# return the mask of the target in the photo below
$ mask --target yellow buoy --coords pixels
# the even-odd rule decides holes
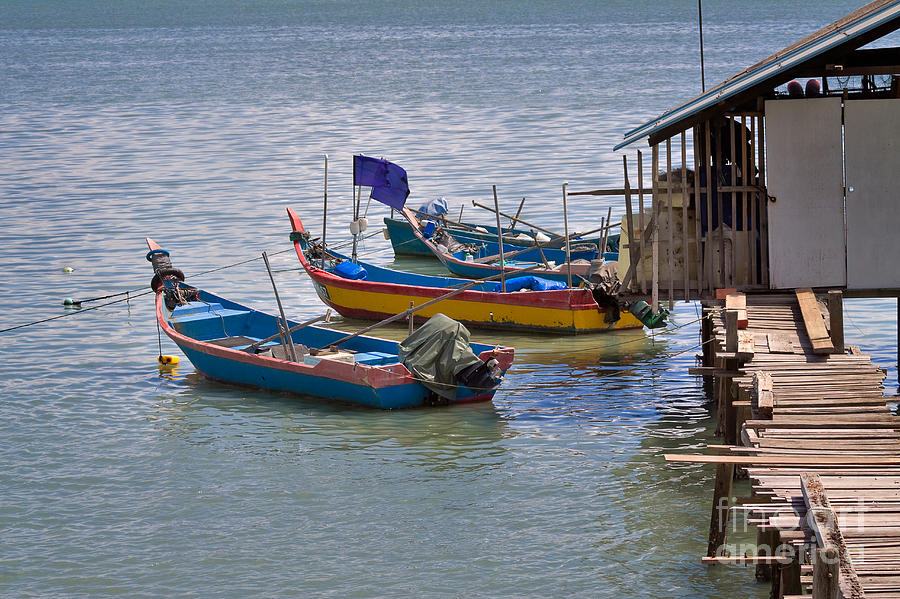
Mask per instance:
[[[179,364],[180,360],[178,356],[166,355],[160,355],[158,358],[159,364],[164,365],[171,366]]]

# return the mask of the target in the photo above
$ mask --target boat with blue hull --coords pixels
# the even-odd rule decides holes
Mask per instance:
[[[423,234],[423,228],[414,213],[405,207],[400,213],[410,222],[412,234],[453,274],[462,277],[476,279],[486,278],[502,272],[499,260],[492,262],[475,260],[461,244],[453,245],[439,245]],[[570,282],[576,286],[589,278],[591,263],[588,259],[559,263],[549,259],[538,261],[519,261],[515,251],[506,252],[504,244],[504,258],[503,272],[513,276],[526,269],[533,274],[550,280]]]
[[[513,349],[468,342],[468,331],[460,324],[442,315],[436,316],[403,342],[347,333],[313,324],[324,317],[298,323],[256,310],[185,283],[183,274],[172,266],[168,252],[148,238],[149,251],[147,258],[155,268],[151,286],[156,292],[156,317],[161,330],[181,349],[197,370],[206,376],[220,381],[387,409],[393,409],[490,400],[499,386],[501,376],[512,363]],[[442,347],[455,344],[454,356],[459,364],[442,365],[455,378],[430,377],[428,367],[422,365],[423,354],[431,349],[421,340],[431,322],[456,336],[442,337]]]
[[[400,218],[384,217],[384,223],[386,232],[396,256],[434,257],[433,253],[413,232],[411,226],[407,220]],[[483,242],[493,244],[494,254],[498,245],[497,227],[493,226],[445,221],[440,224],[441,228],[447,231],[461,242],[478,244]],[[514,229],[503,229],[503,238],[504,248],[511,252],[529,248],[536,248],[535,232],[512,228]],[[597,252],[602,240],[597,236],[584,238],[578,237],[574,238],[573,245],[581,246],[585,245],[592,246]],[[541,243],[543,249],[559,250],[564,247],[564,239],[557,238]],[[617,252],[618,235],[611,235],[606,244]],[[521,259],[540,260],[539,254],[535,252]],[[426,222],[422,224],[423,229],[428,227],[427,221]],[[549,260],[556,260],[548,256]],[[578,255],[578,258],[586,257]]]
[[[563,283],[528,275],[506,280],[507,290],[503,293],[500,281],[473,281],[446,276],[442,277],[405,272],[356,261],[333,250],[323,250],[320,244],[312,241],[300,218],[292,209],[288,208],[293,240],[298,259],[313,282],[320,299],[346,317],[365,319],[382,319],[405,310],[411,305],[417,306],[416,319],[424,319],[439,312],[472,327],[560,334],[582,334],[642,328],[642,323],[626,310],[620,310],[616,300],[587,287],[570,289]]]

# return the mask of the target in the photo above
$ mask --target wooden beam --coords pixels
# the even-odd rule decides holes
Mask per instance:
[[[819,466],[837,466],[856,467],[879,466],[900,466],[900,457],[839,456],[823,456],[819,455],[805,456],[755,456],[721,455],[679,454],[664,454],[665,460],[670,462],[693,463],[771,466],[790,466],[794,465],[814,467]]]
[[[839,354],[845,353],[844,340],[843,311],[843,293],[839,290],[830,290],[828,293],[828,305],[830,325],[829,330],[832,343],[834,347],[834,353]]]
[[[813,352],[817,354],[830,354],[834,353],[834,347],[826,329],[823,317],[817,301],[813,292],[810,288],[801,288],[795,290],[796,297],[801,311],[805,327],[813,347]]]
[[[740,565],[769,565],[788,564],[794,559],[791,557],[783,556],[752,556],[747,555],[743,556],[705,556],[701,558],[702,563],[707,564]]]
[[[708,542],[707,557],[715,557],[720,547],[724,544],[727,537],[728,521],[732,492],[732,486],[735,468],[734,464],[724,463],[719,463],[716,472]]]
[[[819,474],[800,474],[802,495],[807,508],[806,523],[815,534],[818,546],[814,568],[813,596],[819,599],[837,599],[841,597],[864,597],[863,592],[840,529],[837,517],[830,504],[825,488]]]
[[[738,312],[737,327],[739,329],[746,329],[749,323],[748,320],[746,298],[745,294],[736,292],[734,293],[728,293],[725,298],[726,302],[726,310],[734,310]]]
[[[753,374],[754,388],[757,399],[757,406],[759,413],[761,419],[771,419],[774,406],[774,402],[773,383],[771,375],[767,372],[760,371]]]

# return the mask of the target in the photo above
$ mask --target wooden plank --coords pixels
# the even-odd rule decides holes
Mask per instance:
[[[810,288],[800,288],[795,291],[800,308],[807,333],[813,346],[813,352],[817,354],[829,354],[834,353],[834,347],[826,329],[823,317],[814,294]]]
[[[795,353],[796,349],[793,342],[787,334],[781,333],[767,333],[769,348],[770,353],[783,353],[790,354]]]
[[[726,542],[728,527],[729,506],[731,499],[735,465],[728,463],[718,463],[715,480],[708,541],[707,557],[713,557],[717,555],[721,546]]]
[[[742,361],[750,360],[754,357],[755,347],[755,341],[752,333],[745,330],[737,332],[737,349],[738,359]]]
[[[781,556],[752,556],[747,555],[743,556],[715,556],[713,557],[705,556],[701,558],[702,563],[707,564],[740,565],[758,565],[763,564],[767,565],[788,564],[792,561],[793,557]]]
[[[870,466],[900,466],[900,458],[896,457],[856,456],[843,457],[820,456],[804,457],[791,456],[765,457],[730,455],[668,454],[664,454],[665,461],[691,463],[753,465],[777,466],[781,465],[826,466],[843,466],[851,468]]]
[[[807,523],[815,534],[819,548],[826,548],[827,555],[817,554],[817,568],[828,565],[832,583],[837,573],[840,593],[831,590],[829,595],[818,595],[823,598],[831,599],[841,594],[845,597],[862,597],[863,593],[846,546],[837,518],[830,504],[821,478],[816,474],[805,474],[800,476],[802,493],[808,512]],[[815,578],[822,586],[824,574]],[[839,566],[839,572],[834,572],[832,566]]]
[[[729,293],[726,297],[726,310],[736,310],[738,314],[737,328],[741,329],[746,329],[749,323],[747,310],[746,297],[743,293]]]
[[[886,422],[880,422],[858,421],[851,418],[835,416],[836,417],[819,417],[814,420],[806,418],[795,418],[780,420],[753,420],[747,421],[746,426],[755,428],[768,429],[776,428],[799,429],[850,429],[854,427],[868,434],[872,428],[893,429],[900,430],[900,425],[894,420]]]
[[[771,418],[775,403],[772,378],[769,373],[760,371],[755,373],[753,378],[754,382],[754,388],[756,395],[758,408],[761,419]]]

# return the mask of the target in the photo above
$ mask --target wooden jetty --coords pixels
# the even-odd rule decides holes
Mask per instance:
[[[855,347],[844,347],[841,293],[829,293],[827,305],[818,301],[810,289],[798,289],[794,294],[751,296],[734,293],[704,306],[704,365],[692,372],[712,376],[718,408],[718,429],[726,444],[710,447],[716,454],[666,456],[669,460],[713,463],[717,465],[706,563],[756,565],[758,579],[772,580],[772,598],[794,598],[809,590],[815,598],[900,598],[900,422],[882,396],[885,373]],[[758,532],[757,550],[730,556],[727,541],[728,519],[741,511]],[[738,500],[731,495],[736,469],[744,469],[751,482],[752,496]]]
[[[884,373],[856,348],[844,346],[841,297],[894,297],[900,323],[900,269],[883,266],[900,253],[900,215],[893,204],[900,181],[896,140],[900,125],[900,47],[871,47],[872,43],[900,29],[900,0],[874,0],[628,132],[614,151],[646,139],[650,156],[637,152],[636,161],[623,154],[623,189],[570,192],[572,196],[625,196],[620,249],[621,297],[645,299],[657,311],[660,301],[703,301],[703,366],[693,371],[711,378],[718,407],[717,432],[725,438],[712,455],[670,457],[674,460],[715,463],[716,475],[706,563],[755,564],[758,577],[772,580],[772,597],[795,597],[810,589],[815,597],[900,597],[900,424],[883,398]],[[758,543],[747,555],[727,548],[728,518],[741,511],[758,530]],[[732,495],[734,474],[750,477],[752,495],[737,501]],[[818,290],[827,301],[820,303],[811,288]],[[719,295],[726,288],[745,293]]]

